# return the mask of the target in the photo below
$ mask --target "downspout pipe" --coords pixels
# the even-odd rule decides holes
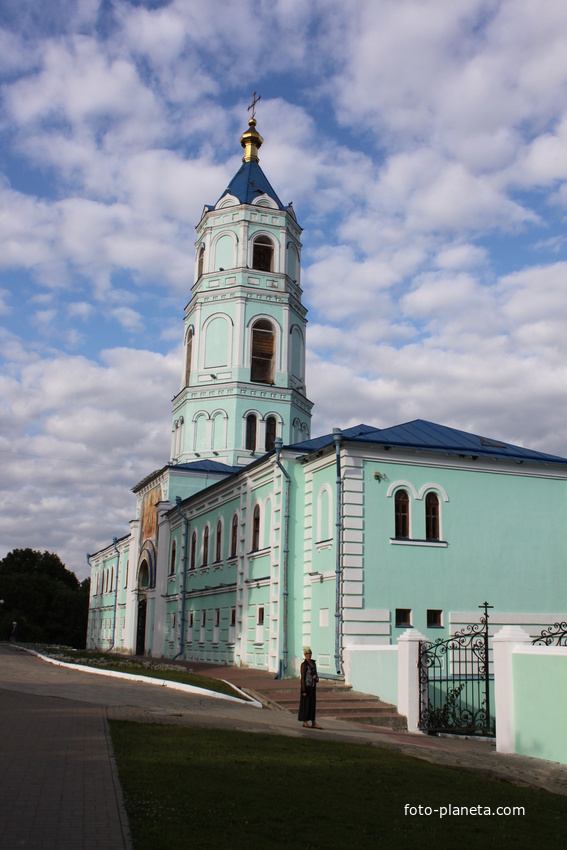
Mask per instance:
[[[336,455],[336,566],[335,570],[336,576],[335,628],[335,668],[338,676],[342,674],[342,602],[342,492],[341,469],[341,457],[342,431],[338,428],[333,428],[333,437]]]
[[[117,538],[113,537],[113,546],[117,556],[114,602],[114,608],[113,629],[111,646],[107,649],[107,653],[114,649],[115,645],[116,626],[117,606],[118,589],[119,567],[120,554],[117,545]]]
[[[184,649],[185,621],[185,595],[186,589],[187,557],[188,519],[182,512],[180,507],[181,503],[181,496],[176,496],[176,509],[184,524],[182,567],[181,611],[180,618],[180,634],[179,649],[178,653],[174,656],[174,660],[182,656]]]
[[[284,529],[283,542],[282,588],[283,608],[283,638],[282,657],[280,661],[278,672],[274,678],[282,679],[288,666],[288,598],[289,594],[288,587],[289,543],[290,503],[291,477],[282,464],[280,459],[283,443],[281,436],[275,439],[275,453],[276,463],[286,480],[285,495]]]

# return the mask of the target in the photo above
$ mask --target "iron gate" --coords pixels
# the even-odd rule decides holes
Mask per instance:
[[[468,625],[447,639],[440,639],[434,642],[421,642],[419,650],[420,718],[420,729],[429,733],[448,732],[456,734],[495,736],[495,723],[491,711],[491,682],[493,678],[489,668],[488,611],[491,606],[486,602],[479,606],[484,611],[478,623]]]

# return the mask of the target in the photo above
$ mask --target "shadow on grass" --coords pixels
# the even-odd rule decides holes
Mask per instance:
[[[438,766],[370,745],[347,744],[240,732],[148,725],[111,721],[111,732],[135,850],[185,850],[190,847],[241,850],[256,846],[273,850],[284,848],[385,848],[447,847],[452,842],[467,842],[471,848],[528,848],[558,844],[566,832],[567,799],[542,791],[516,787],[452,768]],[[438,813],[411,816],[404,813],[404,805],[428,807],[480,807],[481,812],[440,817]],[[498,807],[524,807],[525,814],[502,816],[486,814],[485,806],[495,812]]]

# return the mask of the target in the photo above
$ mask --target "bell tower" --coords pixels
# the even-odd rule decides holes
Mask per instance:
[[[301,231],[291,204],[284,206],[261,169],[258,153],[263,141],[253,116],[240,140],[244,151],[243,164],[214,206],[205,206],[197,229],[194,283],[185,313],[184,334],[184,362],[180,390],[173,400],[172,462],[184,463],[206,458],[234,466],[246,464],[273,448],[277,436],[287,445],[309,439],[312,402],[306,397],[305,376],[306,311],[301,300],[302,291],[300,285]]]

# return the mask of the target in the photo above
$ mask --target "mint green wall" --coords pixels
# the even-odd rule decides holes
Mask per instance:
[[[382,701],[397,706],[398,700],[398,646],[384,646],[376,647],[364,646],[345,652],[345,671],[347,675],[347,680],[352,686],[354,690],[378,695]]]
[[[310,643],[314,656],[318,661],[320,671],[328,673],[335,673],[334,666],[335,616],[336,605],[335,596],[335,579],[313,582],[311,588],[311,639]],[[327,612],[327,626],[321,624],[321,609]]]
[[[567,719],[565,709],[567,702],[567,648],[559,650],[546,650],[545,654],[512,653],[513,698],[514,704],[515,753],[567,764]]]
[[[244,622],[245,636],[245,654],[246,662],[251,665],[267,668],[267,659],[269,646],[270,620],[271,613],[269,600],[270,590],[268,586],[250,588],[248,594],[248,607]],[[264,625],[257,632],[257,614],[258,606],[264,606]],[[258,636],[261,642],[255,641]]]
[[[447,627],[449,611],[470,611],[486,600],[501,612],[554,611],[557,606],[557,582],[564,576],[567,565],[567,544],[565,528],[565,482],[548,479],[386,463],[367,461],[364,466],[364,532],[365,606],[391,609],[408,608],[413,612],[412,625],[426,634],[426,612],[427,608],[443,610]],[[450,502],[444,502],[441,495],[442,537],[448,544],[446,548],[392,544],[389,539],[394,536],[394,499],[387,497],[388,488],[399,479],[411,482],[417,491],[427,483],[439,484],[447,493]],[[413,538],[424,538],[425,500],[417,500],[409,492]],[[373,475],[378,471],[388,477],[378,482]],[[393,635],[396,639],[403,630],[393,627]]]

